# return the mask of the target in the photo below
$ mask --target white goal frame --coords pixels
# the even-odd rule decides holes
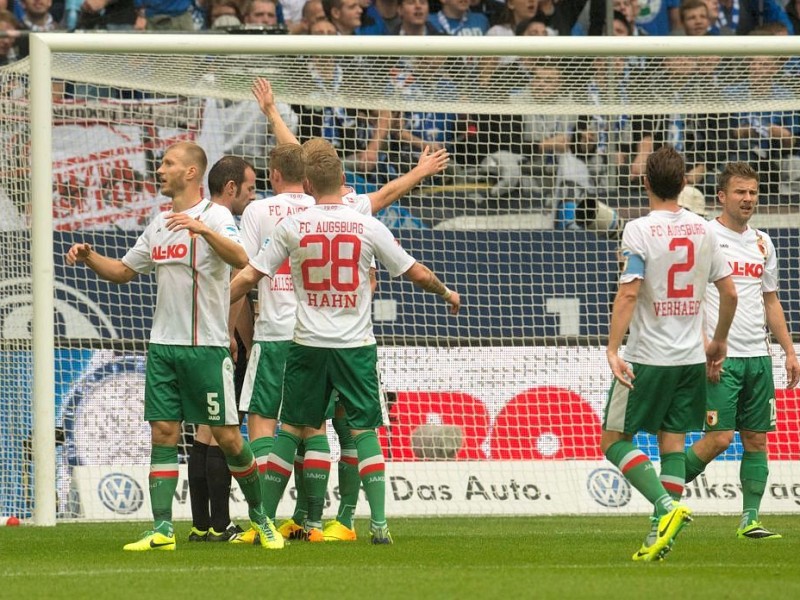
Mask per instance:
[[[100,34],[47,33],[30,35],[30,91],[32,231],[33,327],[33,447],[35,484],[33,521],[36,525],[51,526],[56,524],[56,450],[54,438],[55,420],[53,402],[55,391],[54,364],[54,313],[52,119],[52,54],[60,52],[87,53],[142,53],[144,35],[122,33]],[[439,36],[419,38],[396,36],[246,36],[201,34],[185,35],[147,35],[146,53],[157,53],[221,55],[226,54],[343,54],[386,55],[465,54],[477,56],[679,56],[688,55],[743,56],[749,55],[800,56],[800,36],[668,37],[488,37],[480,38]]]

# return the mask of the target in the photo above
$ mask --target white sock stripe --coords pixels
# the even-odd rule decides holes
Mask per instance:
[[[176,462],[177,463],[161,464],[150,464],[150,472],[173,471],[178,471],[180,465]]]
[[[292,471],[293,467],[292,463],[287,462],[280,457],[274,454],[270,454],[268,457],[268,462],[272,462],[276,464],[287,471]]]
[[[359,470],[363,469],[366,467],[371,466],[377,464],[384,464],[384,459],[382,455],[374,455],[376,456],[369,457],[359,462],[358,466]]]
[[[353,457],[357,457],[357,450],[355,449],[345,449],[341,450],[341,456]]]
[[[621,470],[632,460],[642,454],[641,450],[635,449],[625,455],[622,460],[619,466]]]
[[[252,461],[250,464],[243,466],[238,466],[228,465],[229,471],[232,473],[242,473],[252,468],[253,464]]]
[[[328,452],[308,451],[308,449],[305,453],[305,460],[309,460],[324,461],[330,462],[330,453]]]
[[[255,457],[256,462],[259,466],[264,465],[266,464],[268,460],[268,456],[259,456]]]
[[[685,479],[680,477],[667,475],[660,475],[660,481],[675,484],[682,486],[685,486]]]

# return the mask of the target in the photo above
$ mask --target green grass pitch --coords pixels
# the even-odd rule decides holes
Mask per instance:
[[[370,546],[364,521],[357,523],[358,542],[313,544],[293,542],[281,552],[246,546],[185,542],[190,524],[177,523],[178,547],[175,552],[123,553],[122,545],[136,538],[147,526],[141,523],[103,524],[61,524],[52,528],[0,527],[0,598],[191,599],[232,600],[236,598],[377,598],[381,600],[427,598],[505,599],[530,598],[642,598],[646,599],[671,598],[800,598],[800,516],[768,515],[763,524],[784,534],[783,540],[736,540],[737,516],[698,516],[681,534],[671,554],[662,563],[632,563],[631,556],[641,543],[648,526],[646,517],[578,517],[391,519],[394,546]]]

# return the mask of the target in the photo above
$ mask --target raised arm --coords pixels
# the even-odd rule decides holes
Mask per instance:
[[[447,288],[431,270],[422,263],[416,262],[402,275],[424,290],[440,296],[450,305],[450,313],[457,314],[460,307],[460,294]]]
[[[90,244],[86,243],[77,243],[72,246],[67,253],[65,258],[68,265],[75,265],[78,263],[83,263],[97,274],[100,278],[118,284],[130,282],[137,275],[136,271],[131,269],[119,260],[106,257],[93,250]]]
[[[262,112],[267,118],[269,122],[276,140],[280,144],[289,143],[298,144],[300,143],[284,121],[275,103],[273,94],[270,82],[266,79],[262,78],[257,78],[252,85],[251,89],[257,101]]]
[[[421,154],[417,164],[411,171],[391,181],[373,193],[368,194],[372,207],[372,213],[375,214],[395,202],[419,184],[426,178],[446,170],[449,160],[449,155],[446,149],[442,149],[435,152],[430,152],[430,147],[426,146]]]

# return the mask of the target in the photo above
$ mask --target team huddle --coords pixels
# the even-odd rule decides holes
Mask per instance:
[[[172,210],[157,215],[122,259],[107,258],[85,243],[74,244],[65,256],[68,264],[84,263],[102,278],[117,284],[156,271],[157,296],[146,369],[145,418],[151,425],[150,497],[155,525],[142,538],[125,546],[126,550],[176,549],[171,506],[178,481],[178,445],[181,421],[198,424],[219,447],[248,504],[251,529],[230,539],[279,550],[287,537],[311,541],[356,540],[352,514],[362,486],[369,504],[371,542],[393,544],[385,512],[386,484],[384,457],[375,430],[384,423],[371,312],[377,263],[393,277],[402,276],[445,301],[456,315],[462,299],[399,245],[390,230],[372,215],[447,164],[447,152],[422,153],[418,167],[371,195],[356,195],[344,187],[343,165],[334,147],[318,137],[300,145],[278,117],[268,82],[258,79],[252,88],[279,141],[268,157],[272,197],[252,201],[255,176],[252,167],[240,159],[235,175],[219,177],[221,160],[208,174],[212,196],[218,179],[242,197],[240,230],[230,209],[201,195],[207,163],[205,152],[196,144],[183,141],[167,148],[157,173],[163,194],[172,199]],[[614,378],[604,413],[600,445],[605,455],[653,505],[650,530],[633,560],[663,560],[683,527],[692,520],[691,510],[680,502],[684,486],[730,445],[738,429],[744,446],[741,471],[743,512],[736,536],[755,540],[781,537],[763,527],[758,514],[767,479],[766,434],[775,428],[775,399],[768,333],[772,333],[785,352],[789,387],[797,385],[800,369],[777,294],[777,258],[769,236],[747,225],[757,203],[758,174],[742,162],[728,165],[718,179],[722,216],[709,223],[676,203],[686,179],[682,156],[667,145],[649,155],[645,183],[652,212],[627,224],[622,237],[623,268],[611,318],[607,355]],[[233,330],[241,318],[248,292],[257,286],[258,304],[246,372],[238,401],[234,389]],[[342,449],[339,470],[341,504],[336,519],[324,525],[322,515],[331,462],[326,424],[331,418]],[[302,501],[286,524],[275,526],[276,509],[293,472]],[[658,434],[661,473],[631,441],[639,430]],[[686,450],[685,433],[704,429],[705,436]],[[240,432],[239,411],[248,414],[248,440]],[[201,540],[209,532],[193,529],[191,535]],[[628,333],[624,359],[618,353]]]
[[[252,203],[244,216],[246,245],[229,209],[201,197],[202,183],[207,164],[204,151],[191,141],[169,146],[157,171],[163,195],[172,198],[172,210],[156,216],[122,260],[105,257],[86,244],[74,244],[65,257],[70,265],[82,261],[102,278],[115,283],[126,283],[138,274],[157,273],[157,297],[147,363],[144,418],[151,424],[150,496],[155,525],[142,538],[125,546],[125,550],[175,549],[176,543],[172,520],[172,503],[178,476],[178,443],[182,421],[208,426],[247,502],[253,537],[266,549],[284,548],[284,538],[274,524],[275,510],[290,476],[299,443],[304,445],[303,475],[307,507],[301,535],[310,541],[324,541],[321,517],[331,457],[324,425],[337,409],[344,429],[351,436],[359,478],[369,502],[371,541],[376,544],[393,543],[385,517],[385,466],[375,429],[383,423],[377,367],[377,350],[370,317],[372,291],[370,274],[377,260],[393,277],[402,275],[426,291],[440,295],[455,315],[460,307],[459,293],[449,290],[429,269],[409,256],[383,224],[373,218],[370,198],[343,199],[344,170],[334,147],[318,138],[304,144],[278,145],[272,152],[271,179],[278,197]],[[236,310],[244,294],[266,275],[273,279],[288,272],[292,286],[259,286],[259,316],[241,402],[253,418],[249,442],[241,436],[234,388],[229,326],[231,307]],[[420,162],[436,173],[447,157],[424,152]],[[376,205],[398,197],[395,189],[378,196]],[[324,307],[307,302],[311,294],[329,299]],[[352,300],[335,307],[336,295],[347,295]],[[281,429],[274,438],[274,423],[280,415]],[[231,268],[242,270],[231,282]]]

